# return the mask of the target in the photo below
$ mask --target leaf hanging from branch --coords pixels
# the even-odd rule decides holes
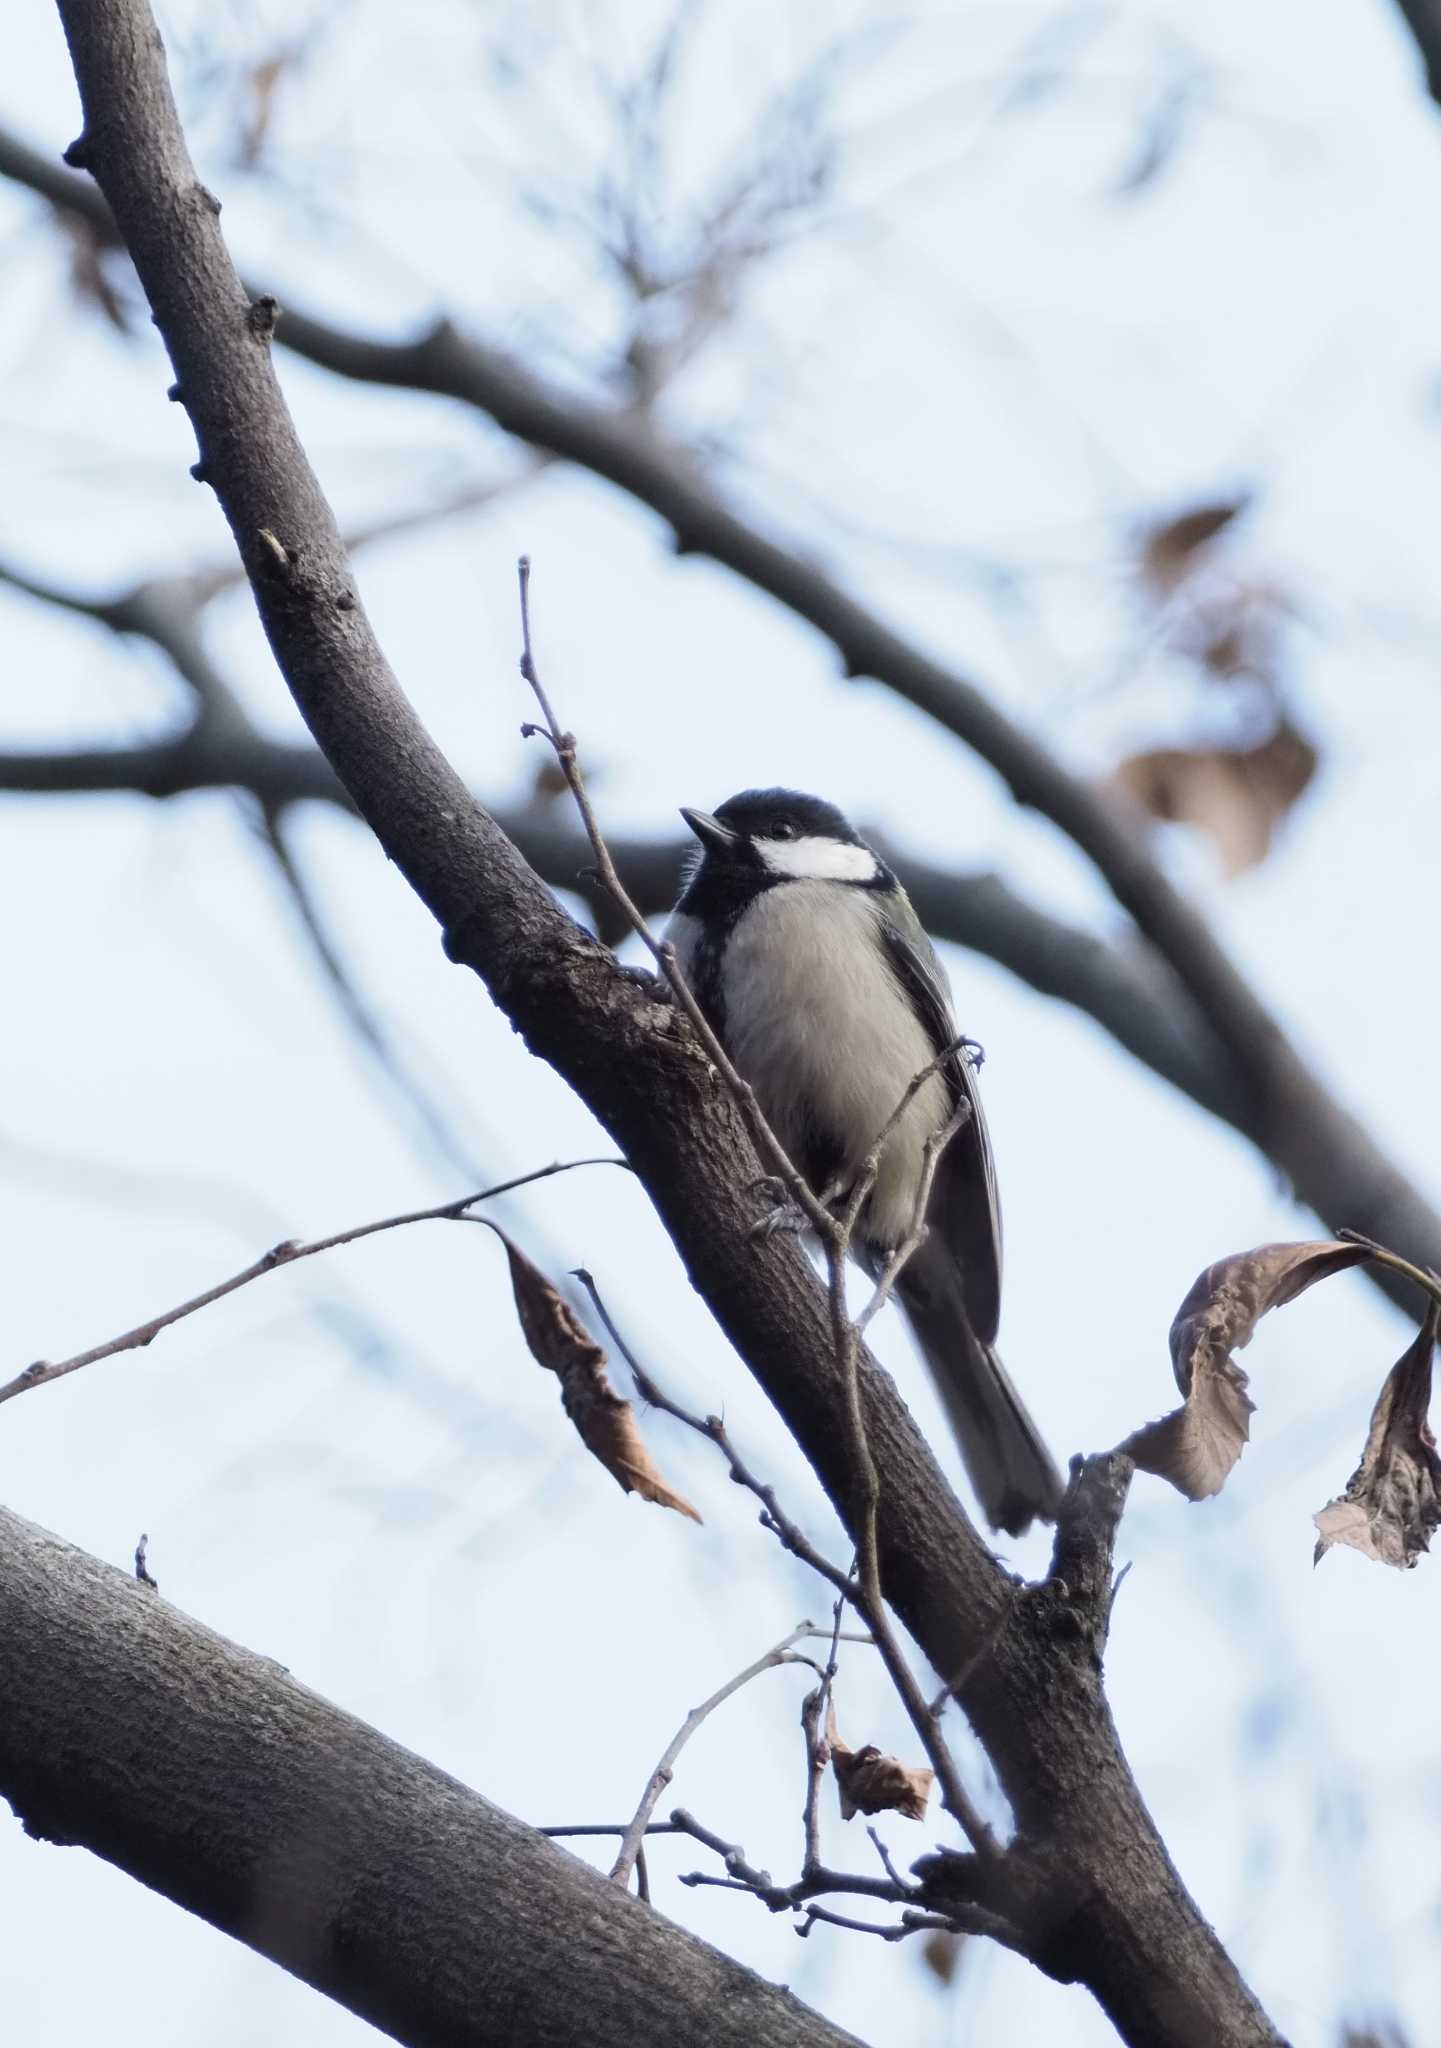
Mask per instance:
[[[1255,1405],[1247,1393],[1248,1378],[1230,1354],[1248,1343],[1258,1321],[1268,1311],[1288,1303],[1317,1281],[1361,1262],[1368,1256],[1366,1247],[1337,1240],[1271,1244],[1224,1258],[1202,1271],[1178,1310],[1170,1331],[1173,1372],[1185,1399],[1182,1407],[1134,1433],[1119,1447],[1141,1467],[1167,1480],[1192,1501],[1218,1493],[1239,1458],[1249,1435],[1249,1419]]]
[[[1161,594],[1170,592],[1191,573],[1200,554],[1250,505],[1249,497],[1242,497],[1194,507],[1145,528],[1140,535],[1139,565],[1143,579]]]
[[[1264,740],[1246,749],[1216,747],[1164,748],[1136,754],[1120,762],[1108,777],[1111,785],[1124,791],[1158,821],[1192,826],[1207,833],[1217,846],[1228,881],[1259,864],[1268,854],[1276,831],[1312,781],[1319,759],[1313,744],[1284,718]]]
[[[554,1285],[498,1226],[484,1219],[505,1246],[518,1318],[529,1350],[539,1364],[559,1377],[564,1408],[585,1444],[623,1489],[700,1522],[702,1518],[688,1501],[665,1483],[641,1436],[632,1404],[616,1393],[606,1374],[606,1353],[589,1334]]]
[[[948,1987],[956,1978],[965,1958],[968,1937],[963,1934],[939,1930],[930,1934],[921,1946],[922,1962],[936,1980]]]
[[[838,1736],[833,1706],[828,1712],[827,1745],[837,1785],[843,1819],[850,1820],[858,1812],[869,1814],[892,1810],[917,1821],[925,1818],[935,1774],[929,1767],[908,1766],[869,1743],[854,1751]]]
[[[1413,1568],[1441,1521],[1441,1463],[1427,1418],[1432,1388],[1433,1356],[1441,1310],[1433,1299],[1420,1332],[1386,1378],[1373,1412],[1362,1459],[1344,1491],[1313,1517],[1319,1534],[1314,1556],[1317,1563],[1335,1543],[1350,1545],[1369,1558],[1400,1568]]]

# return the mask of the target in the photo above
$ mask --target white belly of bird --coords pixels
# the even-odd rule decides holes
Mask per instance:
[[[936,1055],[931,1038],[898,985],[874,933],[875,899],[868,891],[825,882],[795,881],[769,890],[745,913],[732,933],[723,968],[727,1046],[738,1068],[756,1089],[761,1108],[788,1150],[799,1149],[811,1121],[843,1144],[845,1174],[854,1176],[913,1079]],[[910,1230],[926,1141],[949,1116],[948,1090],[940,1075],[932,1075],[917,1093],[884,1146],[863,1229],[871,1241],[890,1246],[902,1240]]]

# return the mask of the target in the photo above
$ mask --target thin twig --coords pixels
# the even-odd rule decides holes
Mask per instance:
[[[766,1872],[754,1870],[739,1852],[724,1844],[727,1876],[723,1878],[702,1871],[683,1874],[679,1881],[691,1888],[704,1887],[739,1889],[752,1893],[773,1912],[794,1909],[812,1897],[838,1893],[902,1903],[918,1898],[917,1886],[895,1885],[888,1879],[861,1873],[834,1871],[824,1866],[788,1885],[775,1885]]]
[[[809,1905],[795,1931],[803,1938],[807,1937],[812,1926],[819,1922],[857,1932],[875,1935],[889,1942],[899,1941],[911,1934],[927,1928],[953,1932],[952,1923],[940,1916],[918,1912],[908,1915],[899,1923],[875,1923],[839,1913],[821,1906]]]
[[[901,1272],[924,1240],[927,1228],[925,1220],[934,1181],[942,1156],[952,1140],[971,1118],[969,1102],[958,1107],[949,1120],[928,1138],[923,1149],[922,1170],[915,1197],[912,1222],[906,1238],[893,1250],[875,1285],[871,1298],[854,1322],[855,1335],[860,1338],[888,1298]]]
[[[817,1549],[779,1505],[774,1488],[760,1479],[745,1463],[718,1416],[703,1417],[689,1411],[668,1395],[634,1356],[606,1308],[592,1275],[585,1268],[576,1268],[573,1275],[586,1290],[604,1326],[629,1366],[642,1399],[713,1443],[726,1459],[732,1481],[748,1490],[762,1505],[761,1523],[792,1554],[811,1567],[836,1590],[848,1594],[851,1578]]]
[[[1434,1300],[1441,1304],[1441,1276],[1431,1269],[1420,1267],[1376,1241],[1352,1229],[1342,1228],[1336,1231],[1337,1239],[1363,1247],[1372,1261],[1407,1278]]]
[[[817,1198],[760,1109],[755,1093],[733,1064],[680,969],[674,948],[668,941],[658,941],[622,883],[595,814],[578,760],[575,736],[560,727],[538,673],[533,652],[529,603],[530,557],[521,556],[518,563],[522,640],[520,671],[538,701],[545,725],[524,724],[522,736],[540,735],[549,741],[574,799],[596,861],[600,882],[632,929],[652,955],[699,1038],[708,1058],[740,1109],[763,1160],[773,1167],[791,1196],[824,1241],[834,1235],[835,1220]]]
[[[868,1155],[847,1204],[836,1239],[826,1244],[833,1338],[844,1379],[846,1407],[859,1505],[857,1585],[850,1597],[868,1625],[884,1663],[941,1786],[942,1801],[980,1856],[993,1857],[999,1852],[995,1837],[967,1792],[955,1760],[904,1653],[890,1619],[880,1579],[878,1535],[879,1486],[865,1428],[859,1369],[861,1335],[864,1327],[888,1295],[904,1265],[924,1239],[926,1210],[937,1166],[947,1144],[969,1117],[969,1105],[962,1105],[927,1139],[907,1235],[889,1258],[866,1310],[855,1322],[847,1316],[845,1301],[845,1261],[852,1235],[879,1165],[875,1148]],[[912,1085],[912,1093],[925,1079],[924,1072]]]
[[[748,1888],[764,1893],[773,1887],[768,1873],[750,1864],[741,1845],[725,1842],[723,1838],[703,1826],[685,1809],[676,1808],[671,1812],[670,1820],[677,1830],[689,1834],[721,1857],[728,1872],[745,1883]]]
[[[787,1637],[729,1680],[699,1706],[691,1710],[658,1761],[624,1837],[609,1877],[623,1886],[627,1885],[646,1827],[663,1790],[672,1779],[677,1758],[687,1742],[711,1714],[741,1688],[768,1669],[799,1662],[815,1668],[811,1660],[792,1656],[795,1643],[816,1632],[808,1621],[790,1632]]]
[[[833,1612],[830,1649],[820,1685],[802,1703],[801,1722],[805,1742],[807,1779],[803,1813],[803,1850],[802,1877],[808,1877],[821,1866],[819,1834],[819,1789],[829,1760],[828,1717],[834,1680],[838,1669],[841,1622],[850,1594],[844,1589],[838,1593]]]
[[[912,1889],[901,1876],[895,1867],[886,1845],[874,1825],[868,1825],[867,1833],[873,1844],[887,1875],[893,1883],[903,1890]]]
[[[627,1160],[604,1156],[549,1164],[453,1202],[372,1221],[307,1243],[289,1239],[276,1245],[243,1270],[120,1335],[75,1356],[60,1362],[36,1361],[0,1387],[0,1403],[111,1356],[149,1345],[163,1330],[219,1300],[264,1275],[307,1258],[384,1231],[433,1220],[465,1220],[465,1213],[474,1205],[548,1177],[584,1166],[609,1165],[630,1169]]]
[[[998,1854],[995,1837],[966,1793],[959,1771],[921,1689],[902,1652],[882,1598],[871,1599],[855,1573],[844,1572],[816,1548],[781,1507],[774,1489],[752,1472],[735,1447],[719,1417],[698,1417],[668,1396],[634,1356],[608,1312],[590,1273],[581,1267],[573,1274],[587,1291],[604,1326],[628,1364],[642,1399],[714,1443],[726,1460],[732,1481],[747,1489],[762,1505],[761,1523],[791,1553],[814,1570],[851,1603],[868,1626],[870,1642],[878,1649],[938,1779],[943,1803],[981,1856]]]

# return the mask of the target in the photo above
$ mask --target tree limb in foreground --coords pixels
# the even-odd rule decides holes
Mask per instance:
[[[0,1508],[0,1790],[35,1837],[85,1845],[414,2048],[550,2048],[564,2040],[607,2048],[678,2038],[713,2048],[844,2048],[855,2039],[644,1905],[510,1815],[302,1685],[270,1659],[237,1647],[179,1612],[149,1587]]]
[[[198,475],[215,487],[246,566],[265,629],[304,718],[384,848],[441,924],[451,956],[479,972],[532,1048],[564,1075],[612,1133],[647,1187],[699,1290],[800,1443],[855,1539],[860,1519],[848,1440],[836,1424],[845,1397],[824,1299],[798,1245],[750,1240],[755,1151],[683,1019],[621,973],[606,950],[575,925],[439,753],[395,682],[359,602],[333,517],[301,448],[271,366],[271,306],[253,307],[228,259],[213,197],[197,182],[176,117],[159,36],[145,0],[59,0],[86,118],[71,158],[97,175],[136,264],[199,441]],[[1122,1757],[1100,1683],[1114,1533],[1130,1474],[1126,1458],[1094,1460],[1077,1475],[1057,1535],[1057,1573],[1040,1587],[1021,1587],[981,1543],[888,1378],[865,1356],[856,1363],[878,1488],[877,1549],[884,1592],[971,1719],[994,1764],[1019,1830],[1005,1854],[985,1861],[947,1851],[952,1888],[984,1908],[989,1884],[1038,1967],[1089,1986],[1133,2048],[1276,2048],[1278,2037],[1177,1876]]]

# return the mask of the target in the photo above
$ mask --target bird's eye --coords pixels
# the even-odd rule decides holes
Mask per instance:
[[[779,841],[790,841],[796,836],[795,827],[785,820],[777,820],[772,823],[769,836]]]

